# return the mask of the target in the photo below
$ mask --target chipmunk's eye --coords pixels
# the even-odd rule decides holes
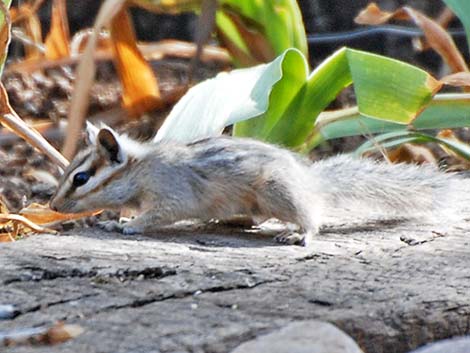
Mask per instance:
[[[80,172],[76,174],[75,173],[73,180],[73,185],[74,187],[78,187],[84,185],[89,180],[90,176],[91,175],[87,172]]]

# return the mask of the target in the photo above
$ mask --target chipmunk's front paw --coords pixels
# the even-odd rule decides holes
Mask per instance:
[[[110,220],[106,221],[101,221],[97,223],[97,226],[102,229],[108,232],[121,232],[121,230],[123,226],[123,224],[118,222],[114,220]]]
[[[131,224],[124,222],[120,222],[113,220],[111,221],[106,221],[98,222],[97,225],[100,228],[108,232],[118,232],[123,234],[124,235],[133,235],[142,233],[142,231],[137,227],[131,225]]]
[[[124,224],[121,229],[121,233],[124,235],[131,235],[142,234],[143,232],[142,230],[136,227],[130,225]]]
[[[301,234],[296,232],[288,231],[286,231],[279,234],[274,238],[276,242],[283,244],[290,245],[295,245],[306,246],[305,238],[305,234]]]

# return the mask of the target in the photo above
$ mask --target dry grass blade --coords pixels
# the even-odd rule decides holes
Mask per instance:
[[[189,59],[197,55],[197,46],[193,43],[177,40],[163,40],[158,42],[141,44],[139,45],[139,49],[147,60],[157,60],[169,56]],[[217,61],[227,65],[231,64],[232,60],[227,50],[221,47],[208,45],[203,47],[203,49],[199,59],[204,62],[209,61]]]
[[[40,58],[42,57],[42,52],[38,48],[42,43],[42,33],[41,24],[38,15],[36,14],[37,8],[33,7],[28,4],[25,4],[16,9],[13,8],[10,10],[13,22],[22,27],[24,33],[29,40],[37,45],[31,45],[25,46],[25,59],[30,60]]]
[[[33,146],[42,152],[58,165],[59,167],[64,168],[68,165],[68,161],[54,148],[35,130],[31,128],[18,116],[9,103],[8,96],[4,87],[0,82],[0,123],[28,142]],[[5,18],[5,24],[2,28],[0,34],[0,52],[5,56],[10,37],[10,19],[9,14],[1,1],[1,10],[3,11]]]
[[[447,28],[451,21],[455,18],[455,14],[448,8],[446,6],[435,20],[442,28],[447,29]],[[416,38],[413,40],[413,44],[415,48],[419,48],[417,49],[423,51],[430,49],[431,48],[429,44],[426,39],[427,38]]]
[[[126,7],[123,7],[120,12],[115,15],[111,22],[111,34],[117,70],[123,88],[123,92],[122,96],[124,108],[128,111],[130,115],[136,117],[147,111],[161,107],[163,104],[160,93],[157,79],[152,69],[139,50],[137,46],[133,26]]]
[[[68,161],[52,146],[34,129],[30,127],[18,116],[9,103],[7,94],[3,85],[0,82],[0,123],[9,129],[46,155],[63,170],[68,165]]]
[[[89,38],[93,33],[93,28],[86,28],[75,33],[71,41],[70,46],[71,56],[76,57],[85,50]],[[99,37],[96,44],[95,53],[98,53],[103,51],[108,52],[112,52],[112,47],[110,37],[110,33],[107,31],[100,31],[98,34]]]
[[[197,49],[190,66],[190,77],[192,77],[195,68],[199,62],[202,54],[203,48],[209,39],[211,34],[214,30],[216,13],[218,5],[217,0],[203,0],[201,8],[201,13],[199,17],[197,26],[196,30],[195,41]]]
[[[76,75],[77,79],[75,83],[74,91],[69,110],[68,122],[65,142],[63,148],[63,153],[65,157],[70,159],[75,155],[77,144],[84,121],[89,101],[89,93],[95,74],[96,68],[94,54],[97,42],[99,38],[99,33],[120,10],[126,1],[124,0],[107,0],[102,4],[93,28],[93,32],[88,41],[86,47],[76,71]]]
[[[195,56],[196,52],[196,44],[177,40],[163,40],[155,43],[144,43],[137,45],[146,60],[160,60],[168,56],[189,59]],[[65,65],[73,65],[82,58],[81,54],[76,56],[55,60],[47,60],[23,61],[11,64],[6,68],[6,72],[12,72],[31,73],[38,70],[59,67]],[[204,46],[200,59],[204,62],[216,61],[226,65],[231,65],[232,59],[225,48],[214,46]],[[94,53],[94,61],[107,60],[112,60],[113,54],[111,51],[102,49]]]
[[[50,31],[45,40],[45,54],[47,59],[58,59],[70,56],[70,41],[69,28],[65,0],[54,0],[52,5],[51,26]]]
[[[441,25],[431,19],[420,12],[409,7],[403,7],[392,13],[383,11],[373,2],[355,18],[356,23],[373,25],[382,24],[393,19],[398,20],[411,20],[422,30],[429,44],[435,51],[439,53],[454,73],[455,72],[468,71],[468,68],[462,55],[457,48],[452,38]]]
[[[444,77],[440,79],[440,82],[444,83],[444,84],[458,87],[467,86],[465,87],[470,87],[470,72],[457,72],[459,73],[452,74]]]

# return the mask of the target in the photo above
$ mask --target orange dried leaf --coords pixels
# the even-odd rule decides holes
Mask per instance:
[[[395,149],[388,151],[387,155],[390,161],[394,163],[405,163],[424,164],[428,164],[437,165],[438,163],[436,158],[430,149],[426,147],[418,145],[406,143],[402,145]]]
[[[137,46],[133,27],[126,7],[123,7],[119,13],[113,18],[110,25],[116,64],[118,73],[123,87],[123,105],[131,115],[137,116],[143,113],[162,106],[163,104],[160,93],[157,80],[152,69],[139,50]]]
[[[355,19],[355,22],[359,24],[370,25],[377,25],[382,24],[388,21],[393,17],[393,13],[389,12],[383,11],[378,7],[376,3],[370,3],[367,7],[358,14]]]
[[[45,0],[36,0],[27,6],[27,11],[22,10],[21,8],[19,9],[15,7],[11,7],[9,12],[11,17],[12,23],[16,23],[23,20],[28,17],[33,13],[36,13],[43,4]]]
[[[55,344],[62,343],[68,340],[76,337],[83,333],[84,329],[78,325],[74,325],[59,323],[52,327],[48,330],[45,337],[45,341],[49,344]]]
[[[11,221],[14,223],[18,224],[19,223],[28,228],[36,232],[43,233],[54,233],[54,231],[40,226],[31,221],[25,217],[21,215],[13,214],[0,214],[0,223],[2,222]]]
[[[452,130],[448,129],[444,129],[439,132],[436,136],[439,138],[445,139],[451,141],[461,143],[463,144],[464,142],[456,136]],[[468,169],[468,165],[469,161],[467,160],[462,156],[451,149],[447,147],[443,144],[439,144],[439,147],[445,151],[448,155],[452,156],[466,166],[464,169]]]
[[[438,138],[442,138],[451,140],[456,141],[462,142],[457,138],[452,130],[448,129],[443,129],[445,130],[441,130],[437,135]]]
[[[385,23],[393,19],[398,20],[404,20],[413,21],[423,32],[429,44],[435,51],[439,53],[454,73],[455,72],[468,71],[468,68],[462,55],[457,48],[452,38],[440,24],[414,9],[409,7],[403,7],[392,13],[383,11],[373,2],[355,18],[356,23],[363,24],[376,25]]]
[[[54,0],[52,5],[51,28],[45,42],[45,55],[47,59],[58,59],[70,56],[70,50],[69,46],[70,42],[69,28],[65,0]]]
[[[11,242],[15,241],[15,238],[10,235],[11,234],[5,233],[0,233],[0,243],[5,242]]]
[[[100,213],[103,211],[93,211],[74,214],[67,214],[56,212],[50,209],[48,205],[44,205],[35,203],[33,203],[19,211],[20,215],[37,224],[47,224],[69,220],[83,218],[83,217],[92,216]]]
[[[59,322],[51,326],[46,326],[30,328],[26,328],[2,334],[2,342],[4,346],[35,345],[33,346],[42,345],[51,345],[61,343],[78,336],[85,331],[81,326],[65,324],[63,322]]]

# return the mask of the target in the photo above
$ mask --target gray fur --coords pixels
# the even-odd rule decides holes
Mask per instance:
[[[458,175],[441,173],[430,167],[420,167],[412,165],[392,165],[342,156],[334,157],[314,164],[287,150],[255,140],[224,137],[210,138],[189,144],[151,143],[138,145],[124,137],[116,135],[125,160],[123,165],[108,163],[89,183],[106,185],[77,200],[80,190],[70,193],[71,179],[76,172],[68,170],[51,202],[51,207],[63,212],[79,212],[88,209],[140,207],[144,214],[123,225],[114,223],[106,225],[107,230],[118,229],[127,234],[144,232],[185,219],[226,219],[239,214],[267,219],[272,217],[299,225],[299,234],[279,235],[278,240],[288,243],[301,242],[307,246],[313,234],[317,233],[323,222],[346,210],[353,215],[363,219],[370,215],[377,215],[388,218],[429,216],[446,209],[454,209],[452,202],[467,184]],[[100,157],[94,146],[88,153],[90,159]],[[106,182],[105,175],[114,175],[112,179]],[[76,164],[72,163],[70,168],[76,168]]]

